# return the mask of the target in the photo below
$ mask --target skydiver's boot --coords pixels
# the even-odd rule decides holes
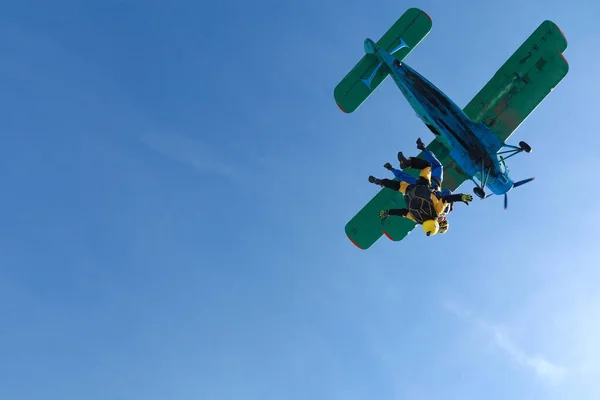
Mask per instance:
[[[369,182],[377,185],[383,187],[396,191],[400,191],[400,182],[398,181],[394,181],[386,178],[382,179],[379,179],[372,176],[369,176],[368,181],[369,179]]]
[[[392,168],[392,165],[388,162],[384,164],[384,168],[390,170],[392,170],[393,166]]]
[[[411,165],[410,164],[409,160],[404,156],[402,152],[398,152],[398,155],[397,155],[400,165],[400,167],[401,169],[410,168]]]
[[[417,143],[417,149],[424,151],[426,148],[426,147],[422,141],[421,138],[418,138]]]
[[[371,183],[381,186],[383,186],[381,180],[376,178],[372,176],[369,176],[368,181]]]

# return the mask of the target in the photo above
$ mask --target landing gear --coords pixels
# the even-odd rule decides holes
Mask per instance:
[[[481,188],[478,186],[474,188],[473,191],[479,198],[484,199],[486,196],[485,191]]]
[[[519,145],[520,150],[525,151],[523,152],[529,153],[533,150],[532,149],[530,146],[530,145],[523,141],[521,141],[520,140]]]
[[[478,196],[479,198],[484,199],[487,197],[484,189],[486,186],[492,167],[492,164],[488,166],[486,171],[485,161],[483,159],[480,161],[481,167],[481,184],[478,184],[472,177],[471,179],[476,186],[473,190],[474,194]],[[530,145],[523,141],[520,141],[518,146],[519,147],[505,144],[502,146],[508,148],[508,150],[501,151],[497,153],[500,157],[500,161],[503,165],[505,160],[519,153],[524,152],[529,153],[533,150]],[[519,182],[514,185],[515,188],[520,185],[530,181],[532,179],[520,182]],[[508,154],[507,156],[503,156],[503,154]],[[506,198],[505,201],[506,204]]]
[[[474,194],[478,196],[481,200],[486,198],[486,194],[484,190],[488,180],[490,172],[492,168],[492,165],[489,166],[486,171],[485,164],[485,159],[481,159],[481,186],[472,178],[471,179],[476,186],[473,190]]]
[[[523,152],[530,153],[532,150],[531,146],[527,143],[523,141],[521,141],[520,140],[518,148],[517,146],[507,145],[506,143],[503,147],[510,149],[498,152],[499,155],[508,154],[507,156],[503,156],[503,160],[505,160],[519,153]]]

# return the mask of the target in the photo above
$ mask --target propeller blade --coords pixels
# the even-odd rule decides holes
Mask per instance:
[[[515,188],[530,182],[534,180],[536,178],[530,178],[528,179],[527,179],[517,182],[513,185],[513,188]]]
[[[506,192],[504,195],[504,208],[506,211],[508,204],[508,197]]]

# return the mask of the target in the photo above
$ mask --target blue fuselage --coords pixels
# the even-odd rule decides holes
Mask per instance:
[[[504,145],[486,124],[474,122],[451,100],[440,90],[425,78],[404,63],[394,62],[392,57],[387,54],[382,59],[391,71],[392,77],[419,117],[437,137],[440,141],[450,149],[450,154],[459,166],[469,175],[475,177],[493,193],[499,195],[506,193],[513,187],[514,182],[498,152]],[[481,182],[483,177],[487,181]]]

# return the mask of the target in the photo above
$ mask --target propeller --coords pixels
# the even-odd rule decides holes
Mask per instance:
[[[527,179],[516,182],[513,186],[513,188],[515,188],[525,184],[534,180],[535,178],[533,177],[528,179]]]
[[[514,184],[512,188],[515,188],[521,186],[534,180],[536,178],[531,178],[519,181]],[[504,208],[506,211],[508,204],[508,197],[506,192],[504,195]]]

